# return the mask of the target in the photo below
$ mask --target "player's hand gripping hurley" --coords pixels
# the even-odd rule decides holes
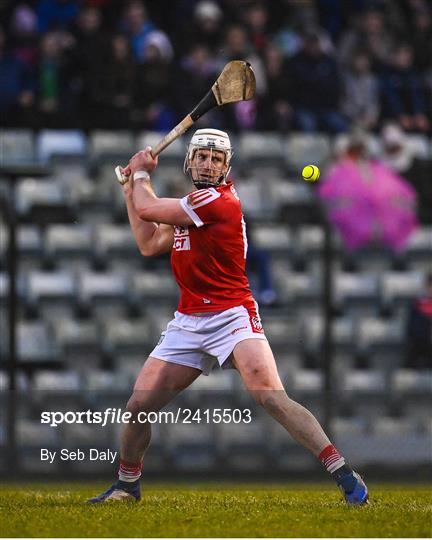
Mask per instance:
[[[194,124],[199,118],[212,109],[229,103],[233,103],[252,99],[255,93],[256,82],[254,73],[249,62],[236,60],[226,64],[223,70],[207,94],[187,116],[178,124],[164,137],[160,140],[151,152],[152,156],[156,157],[168,146]],[[129,180],[130,170],[126,167],[116,166],[115,171],[118,181],[123,185]]]

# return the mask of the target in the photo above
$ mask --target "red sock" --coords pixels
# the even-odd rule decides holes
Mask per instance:
[[[322,450],[318,457],[320,461],[321,461],[328,472],[333,473],[338,469],[344,465],[345,465],[345,460],[334,446],[330,444]]]
[[[120,459],[120,464],[118,474],[119,480],[127,482],[134,482],[140,478],[143,465],[142,461],[136,463],[130,462]]]

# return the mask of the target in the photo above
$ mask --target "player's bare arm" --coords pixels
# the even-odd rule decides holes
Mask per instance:
[[[126,204],[129,221],[134,237],[141,254],[144,256],[153,256],[162,254],[170,251],[173,245],[174,237],[172,225],[161,224],[141,219],[135,209],[133,201],[133,186],[132,182],[127,182],[123,187],[123,191]]]
[[[148,147],[144,150],[139,152],[132,157],[129,163],[129,168],[131,172],[132,184],[132,199],[135,210],[141,220],[180,226],[186,226],[194,224],[192,220],[181,207],[179,199],[171,198],[158,198],[152,187],[150,175],[157,166],[158,159],[151,156],[151,147]]]

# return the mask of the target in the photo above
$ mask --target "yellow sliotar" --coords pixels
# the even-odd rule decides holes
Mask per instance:
[[[307,165],[303,168],[302,173],[302,179],[308,182],[315,182],[319,179],[320,175],[320,171],[318,167],[315,165]]]

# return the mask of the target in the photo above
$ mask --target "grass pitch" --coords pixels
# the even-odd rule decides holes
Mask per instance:
[[[85,500],[105,489],[106,485],[91,483],[58,483],[19,485],[12,484],[0,486],[0,528],[2,537],[430,537],[432,532],[432,492],[430,487],[411,485],[371,485],[371,502],[367,507],[357,508],[347,507],[342,501],[338,491],[330,484],[251,485],[247,484],[192,484],[147,485],[143,482],[143,497],[140,503],[88,505]]]

